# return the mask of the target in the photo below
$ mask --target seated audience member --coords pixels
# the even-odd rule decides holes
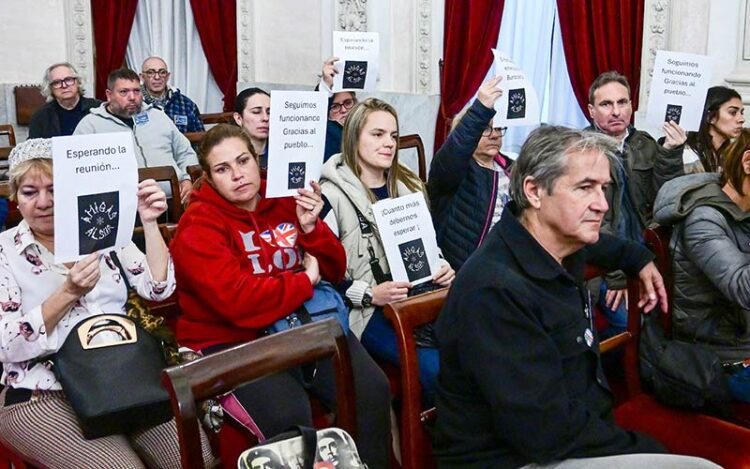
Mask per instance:
[[[607,201],[610,209],[605,216],[602,228],[603,232],[643,243],[643,230],[651,224],[653,203],[659,189],[666,181],[683,174],[682,156],[686,135],[683,129],[671,121],[664,124],[663,129],[666,135],[663,145],[658,144],[648,133],[636,129],[631,125],[632,109],[629,84],[626,77],[614,71],[602,73],[590,86],[588,108],[592,122],[591,130],[595,130],[615,138],[619,145],[618,154],[623,164],[612,168],[612,183],[606,190]],[[624,331],[627,323],[627,299],[626,280],[621,271],[608,274],[603,282],[591,282],[590,287],[599,298],[598,303],[610,326],[604,333],[605,337]]]
[[[324,164],[321,179],[321,184],[327,205],[322,216],[338,235],[347,253],[346,295],[354,305],[350,315],[350,329],[360,339],[365,348],[376,358],[398,365],[399,358],[394,328],[384,315],[383,305],[407,297],[411,286],[409,282],[392,281],[382,241],[378,235],[371,206],[379,200],[402,196],[425,190],[418,176],[398,162],[398,123],[395,109],[381,100],[370,98],[354,106],[345,123],[342,144],[342,153],[335,155]],[[418,347],[420,375],[427,402],[431,402],[438,369],[438,350],[433,347]],[[449,286],[456,274],[448,263],[443,261],[442,267],[433,277],[433,282],[442,286]],[[369,229],[363,229],[359,221],[360,214],[369,222]]]
[[[0,349],[0,360],[3,364],[2,384],[6,386],[0,398],[0,437],[5,445],[36,466],[54,468],[151,467],[168,468],[180,466],[180,456],[174,420],[126,435],[114,435],[90,440],[84,439],[75,414],[48,364],[49,356],[59,350],[73,327],[88,317],[99,314],[124,314],[128,291],[107,251],[94,253],[74,263],[56,264],[54,260],[54,212],[51,141],[47,139],[32,139],[18,145],[9,156],[11,197],[16,200],[23,219],[18,226],[0,234],[0,309],[0,327],[3,331]],[[151,300],[161,300],[170,296],[175,287],[173,265],[155,220],[166,208],[165,195],[154,180],[145,180],[138,185],[137,204],[145,235],[146,251],[145,255],[132,244],[116,250],[130,283],[141,297]],[[203,437],[203,454],[206,464],[212,460],[209,444]]]
[[[672,318],[673,324],[672,332],[676,339],[705,346],[713,350],[726,365],[750,358],[750,333],[747,326],[750,316],[750,199],[750,130],[744,129],[737,138],[723,153],[724,170],[721,175],[713,173],[685,176],[666,183],[660,191],[655,204],[656,222],[674,226],[670,246],[673,256],[674,297]],[[736,373],[729,378],[730,389],[735,399],[750,402],[750,368],[738,366],[728,368]]]
[[[41,93],[46,97],[47,103],[37,110],[30,119],[28,138],[47,138],[71,135],[82,118],[88,114],[90,109],[97,107],[101,104],[100,100],[85,97],[82,78],[70,63],[64,62],[51,65],[45,72],[42,82]]]
[[[170,75],[166,62],[162,58],[153,56],[148,58],[143,62],[141,74],[143,99],[146,104],[152,104],[165,112],[172,120],[181,133],[205,131],[198,106],[186,96],[181,93],[179,89],[170,87],[168,83]]]
[[[500,153],[505,127],[493,127],[494,103],[503,93],[497,86],[501,78],[496,77],[486,82],[479,88],[477,98],[465,113],[457,115],[453,121],[453,128],[447,139],[437,152],[431,163],[427,185],[438,242],[446,258],[454,268],[459,269],[485,238],[493,226],[497,223],[508,200],[510,167],[511,160]]]
[[[332,89],[334,76],[339,73],[333,65],[339,59],[336,57],[331,57],[324,62],[321,73],[322,85],[318,87],[325,89],[330,93],[328,110],[329,110],[326,134],[326,139],[324,155],[324,163],[333,155],[341,152],[341,141],[344,123],[349,112],[353,106],[357,103],[356,93],[349,91],[335,93],[329,92]]]
[[[270,95],[262,89],[253,87],[244,90],[239,93],[235,100],[235,107],[233,115],[234,121],[243,129],[250,139],[252,143],[254,154],[258,155],[259,168],[264,176],[267,168],[268,154],[267,144],[269,132],[270,100]]]
[[[436,325],[440,351],[435,452],[440,468],[504,468],[717,467],[701,459],[641,453],[664,453],[664,448],[652,438],[617,427],[612,414],[612,396],[601,366],[598,338],[592,324],[591,307],[582,283],[585,262],[592,261],[605,268],[619,268],[640,277],[644,290],[640,303],[649,311],[658,303],[666,307],[666,292],[649,250],[632,242],[600,234],[600,225],[608,208],[604,188],[611,181],[610,166],[616,164],[616,141],[595,133],[552,126],[535,129],[524,143],[511,175],[512,198],[496,227],[459,272]]]
[[[729,144],[731,139],[736,138],[742,130],[744,122],[744,107],[741,97],[736,90],[722,86],[709,87],[704,107],[703,116],[698,132],[687,132],[687,139],[683,155],[683,159],[686,174],[702,172],[721,172],[721,152]]]
[[[337,283],[343,276],[346,265],[344,249],[329,228],[318,217],[323,205],[319,186],[313,182],[313,191],[300,189],[296,197],[267,198],[250,138],[239,127],[223,124],[208,130],[201,145],[199,160],[205,176],[196,189],[171,244],[178,283],[178,297],[182,312],[177,324],[177,337],[180,343],[209,354],[263,336],[265,329],[297,309],[313,295],[313,287],[322,279]],[[297,425],[313,425],[306,389],[316,396],[328,407],[334,409],[335,389],[332,363],[328,360],[318,363],[314,378],[304,377],[300,369],[293,369],[244,385],[233,393],[248,412],[257,427],[255,435],[262,441]],[[389,460],[389,395],[387,379],[354,336],[350,333],[347,337],[353,366],[358,428],[358,445],[365,460],[373,468],[386,468]]]
[[[133,135],[139,167],[173,166],[180,182],[180,196],[183,204],[186,204],[193,185],[187,170],[188,166],[198,164],[196,155],[189,141],[177,128],[168,116],[161,110],[151,105],[143,105],[139,77],[134,71],[122,68],[111,72],[108,77],[106,94],[108,101],[93,109],[79,124],[74,134],[91,134],[111,132],[129,132]]]

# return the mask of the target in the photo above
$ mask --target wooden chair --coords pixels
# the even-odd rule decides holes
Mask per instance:
[[[192,181],[195,182],[203,175],[203,170],[200,165],[191,165],[187,167],[187,171]]]
[[[672,453],[696,456],[708,459],[726,468],[750,468],[750,429],[700,413],[666,406],[658,402],[655,397],[642,391],[640,376],[638,351],[641,327],[641,312],[635,299],[639,297],[639,285],[637,280],[631,279],[628,283],[629,302],[627,336],[621,335],[603,342],[601,348],[611,350],[620,347],[624,348],[623,362],[627,399],[613,410],[618,424],[625,428],[646,433],[658,440]],[[608,344],[617,338],[618,344]]]
[[[184,135],[190,142],[193,148],[198,148],[202,141],[205,136],[206,132],[186,132]]]
[[[153,179],[159,182],[168,182],[171,189],[172,197],[168,199],[168,210],[167,208],[168,220],[171,223],[177,223],[183,212],[183,208],[180,198],[180,186],[175,169],[171,166],[162,166],[156,167],[139,168],[139,182],[148,179]]]
[[[422,469],[434,467],[430,438],[426,431],[425,426],[432,423],[436,416],[435,408],[422,410],[422,389],[419,379],[419,370],[414,332],[415,327],[432,322],[436,320],[447,296],[448,289],[446,288],[387,304],[384,309],[385,316],[392,322],[395,328],[400,357],[401,411],[401,452],[403,469]]]
[[[169,368],[162,372],[162,382],[169,393],[176,421],[183,469],[203,467],[197,413],[196,402],[224,394],[247,382],[299,365],[327,357],[333,357],[337,395],[337,426],[347,431],[356,439],[356,422],[352,371],[348,347],[344,333],[335,319],[328,319],[255,340],[197,360],[189,363]],[[225,461],[226,467],[231,467],[234,461]],[[273,396],[268,396],[269,405],[273,405]]]
[[[31,118],[38,109],[45,104],[46,98],[41,94],[40,87],[35,85],[20,85],[14,87],[16,114],[16,121],[18,125],[27,126],[30,124]]]
[[[426,182],[427,178],[426,161],[424,146],[421,137],[417,134],[409,134],[411,135],[399,136],[399,150],[415,148],[417,152],[418,164],[418,175],[423,182]]]
[[[201,114],[200,117],[204,124],[216,124],[225,123],[234,124],[233,112],[223,112],[221,113],[213,113]]]
[[[8,140],[8,147],[12,147],[16,145],[16,140],[15,133],[13,125],[9,124],[0,124],[0,136],[7,136]]]

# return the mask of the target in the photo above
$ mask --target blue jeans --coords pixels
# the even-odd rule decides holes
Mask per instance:
[[[400,366],[398,347],[394,328],[385,316],[382,308],[376,308],[361,337],[361,343],[370,354],[377,359],[382,360]],[[417,354],[419,366],[420,380],[423,390],[423,408],[434,407],[436,382],[439,369],[439,356],[438,349],[429,347],[417,347]]]
[[[598,306],[600,311],[607,320],[609,325],[605,330],[601,331],[600,336],[601,340],[611,337],[625,331],[627,328],[627,324],[628,312],[623,298],[616,310],[613,310],[606,305],[606,294],[608,291],[608,286],[606,280],[602,280],[600,287]]]
[[[750,403],[750,367],[746,367],[731,375],[729,375],[727,380],[731,396],[735,400]]]

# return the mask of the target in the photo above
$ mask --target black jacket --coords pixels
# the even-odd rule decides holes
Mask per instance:
[[[436,325],[437,338],[440,344],[440,373],[438,383],[435,453],[441,468],[507,468],[571,458],[583,458],[622,454],[663,452],[661,445],[646,436],[622,429],[615,424],[612,413],[612,396],[603,373],[586,290],[582,283],[584,264],[587,259],[604,268],[621,268],[634,275],[653,257],[647,250],[635,243],[603,235],[597,244],[583,249],[565,259],[565,269],[547,253],[518,221],[509,203],[498,224],[484,243],[459,272]]]
[[[49,138],[62,135],[59,120],[57,113],[59,106],[55,100],[48,102],[35,112],[30,121],[28,138]],[[103,102],[93,98],[81,97],[81,106],[82,114],[81,118],[87,114],[91,108],[97,107]]]
[[[431,163],[427,187],[438,244],[441,248],[446,260],[457,271],[481,243],[489,231],[496,204],[498,172],[480,166],[472,157],[484,130],[495,114],[495,109],[487,108],[476,99],[464,116],[435,155]]]

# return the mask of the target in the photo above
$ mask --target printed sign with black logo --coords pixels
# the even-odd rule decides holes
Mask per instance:
[[[304,188],[305,180],[306,166],[306,162],[290,162],[288,168],[288,189],[293,189]]]
[[[109,248],[115,245],[120,214],[119,205],[119,191],[105,193],[82,195],[77,197],[79,236],[79,255],[85,255],[102,249]]]
[[[418,238],[398,245],[401,256],[409,281],[411,282],[431,276],[430,268],[424,245],[422,239]]]
[[[366,79],[367,75],[368,63],[367,61],[346,61],[344,65],[343,86],[350,89],[364,89]]]
[[[665,122],[673,121],[679,125],[682,112],[682,106],[680,105],[668,104],[666,108],[665,118]]]
[[[507,119],[520,119],[525,117],[526,113],[526,93],[524,88],[519,88],[517,89],[512,89],[508,91],[508,102]]]

